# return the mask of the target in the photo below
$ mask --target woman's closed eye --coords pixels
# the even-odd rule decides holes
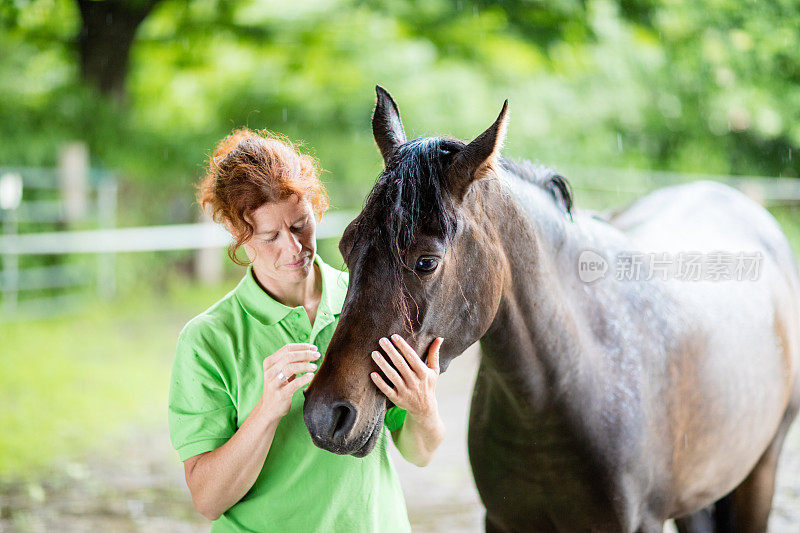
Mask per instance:
[[[290,227],[290,231],[297,233],[301,232],[306,229],[308,223],[308,219],[305,219],[302,223],[296,224]],[[277,241],[280,234],[280,232],[276,232],[270,237],[266,237],[262,239],[264,242],[271,243]]]
[[[292,230],[298,232],[304,230],[308,224],[309,220],[307,216],[306,218],[292,226]]]

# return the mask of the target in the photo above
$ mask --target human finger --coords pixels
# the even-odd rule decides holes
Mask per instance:
[[[384,337],[379,340],[379,343],[389,356],[393,364],[405,382],[410,383],[412,382],[414,375],[405,359],[397,350],[390,340]]]
[[[267,371],[270,367],[283,365],[299,361],[313,361],[319,359],[321,355],[316,349],[304,348],[306,349],[295,351],[286,351],[282,353],[277,352],[274,354],[265,358],[264,363],[264,370]]]
[[[283,348],[284,350],[291,351],[299,351],[313,349],[318,349],[317,346],[311,343],[287,343]]]
[[[308,343],[290,343],[283,346],[275,355],[280,355],[280,357],[288,360],[294,358],[294,354],[312,352],[320,352],[316,345]]]
[[[377,351],[372,351],[372,358],[396,388],[400,386],[404,386],[405,384],[402,378],[398,373],[388,362],[381,353]]]
[[[397,392],[384,381],[377,372],[372,372],[370,376],[375,384],[378,388],[382,392],[386,395],[389,400],[395,403],[398,398]]]
[[[403,355],[411,368],[419,375],[423,374],[425,367],[421,359],[414,349],[410,346],[404,338],[398,334],[394,334],[390,338],[396,346],[398,346],[400,351]]]
[[[439,351],[444,339],[441,337],[437,337],[431,344],[428,349],[426,363],[428,367],[436,371],[438,375],[440,372]]]
[[[269,359],[272,357],[273,361],[279,359],[286,360],[292,357],[292,354],[297,353],[301,353],[311,351],[318,351],[318,349],[315,345],[308,343],[288,343],[266,358]]]
[[[309,384],[312,380],[315,374],[312,371],[301,376],[297,376],[292,382],[286,385],[284,390],[291,394],[292,394],[301,388]]]
[[[302,361],[315,361],[321,357],[320,351],[314,350],[303,350],[301,351],[297,351],[289,352],[283,360],[284,364],[292,363]]]
[[[307,362],[296,362],[287,364],[276,370],[274,373],[277,376],[279,372],[283,372],[283,375],[289,378],[297,374],[305,372],[313,372],[317,370],[317,365],[313,363]]]

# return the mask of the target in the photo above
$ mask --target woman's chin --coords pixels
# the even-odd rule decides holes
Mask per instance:
[[[305,260],[305,262],[298,266],[287,265],[278,269],[282,274],[283,279],[288,282],[297,282],[306,279],[309,275],[313,266],[312,260],[310,258]]]
[[[287,273],[289,278],[293,281],[298,282],[307,279],[311,271],[311,264],[309,264],[299,268],[289,270]]]

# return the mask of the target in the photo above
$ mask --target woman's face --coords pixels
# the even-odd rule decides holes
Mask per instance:
[[[254,235],[243,246],[249,259],[253,264],[253,268],[261,281],[269,283],[264,277],[279,284],[300,282],[307,278],[313,267],[313,259],[316,249],[316,220],[310,203],[294,195],[284,201],[267,203],[252,212],[249,219],[254,229]]]

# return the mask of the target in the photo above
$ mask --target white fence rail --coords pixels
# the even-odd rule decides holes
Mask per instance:
[[[100,294],[108,296],[113,294],[115,286],[115,263],[113,254],[98,254],[96,258],[82,256],[76,257],[43,251],[36,254],[25,254],[26,238],[77,227],[84,228],[110,229],[115,226],[117,205],[117,183],[113,175],[102,169],[90,168],[88,151],[82,143],[72,143],[61,147],[58,168],[0,167],[0,301],[0,321],[7,316],[13,317],[25,309],[64,309],[67,300],[77,300],[77,294],[94,284]]]
[[[3,312],[16,314],[18,291],[67,288],[84,285],[90,277],[82,275],[81,266],[71,264],[20,268],[22,256],[97,254],[97,289],[102,294],[113,296],[115,284],[115,253],[181,250],[196,250],[195,267],[199,279],[216,279],[221,273],[222,256],[215,250],[229,245],[233,237],[221,226],[208,222],[185,224],[123,228],[114,228],[116,205],[116,186],[114,181],[100,181],[96,196],[97,200],[96,219],[101,228],[90,230],[24,233],[20,234],[15,231],[18,223],[27,219],[38,220],[62,219],[64,208],[60,200],[27,201],[12,210],[4,209],[0,237],[0,259],[2,266],[0,273],[0,322]],[[720,181],[738,188],[765,206],[800,205],[800,180],[792,178],[743,177],[698,175],[597,168],[574,168],[564,174],[571,177],[577,191],[583,191],[592,196],[596,194],[616,196],[615,203],[626,197],[631,198],[658,187],[702,179]],[[357,213],[350,211],[326,213],[316,231],[319,239],[338,237]],[[53,179],[41,171],[37,174],[31,169],[18,169],[34,187],[52,187]],[[51,297],[40,302],[28,301],[28,307],[59,308]]]
[[[211,223],[169,225],[25,234],[0,235],[0,256],[55,254],[96,254],[219,248],[226,246],[231,242],[231,236],[221,225]],[[792,178],[727,178],[725,181],[768,205],[800,203],[800,180]],[[358,213],[348,211],[338,211],[325,214],[317,230],[317,238],[329,238],[339,236],[347,225]],[[593,192],[640,194],[644,190],[583,186],[575,189]],[[659,180],[676,182],[675,177],[666,173],[653,173]],[[717,176],[691,176],[699,178],[714,178]],[[680,175],[681,181],[685,181],[686,175]],[[610,182],[614,182],[612,170]]]
[[[750,197],[768,207],[786,205],[800,205],[800,179],[787,177],[739,176],[682,173],[663,171],[645,171],[641,170],[595,167],[567,167],[564,174],[573,184],[580,183],[574,187],[576,190],[609,195],[639,196],[657,188],[701,180],[721,182],[739,189]]]
[[[227,246],[233,238],[222,226],[212,223],[197,223],[156,226],[26,234],[0,236],[0,255],[82,254],[137,252],[217,248]],[[357,214],[350,212],[334,212],[326,214],[317,229],[317,238],[337,237]]]
[[[222,274],[223,257],[216,251],[232,242],[232,237],[223,226],[212,223],[197,223],[156,226],[21,234],[0,235],[0,256],[3,266],[0,277],[0,290],[3,296],[0,308],[0,322],[27,317],[61,314],[81,303],[81,298],[74,294],[27,299],[18,304],[16,295],[22,291],[31,290],[69,288],[82,284],[86,276],[84,265],[61,265],[19,268],[17,259],[22,256],[82,254],[98,255],[99,267],[96,283],[100,293],[109,297],[114,294],[115,280],[114,268],[116,253],[191,250],[196,250],[195,261],[196,274],[200,280],[215,280]],[[357,213],[341,211],[326,213],[317,228],[317,239],[338,237]]]

